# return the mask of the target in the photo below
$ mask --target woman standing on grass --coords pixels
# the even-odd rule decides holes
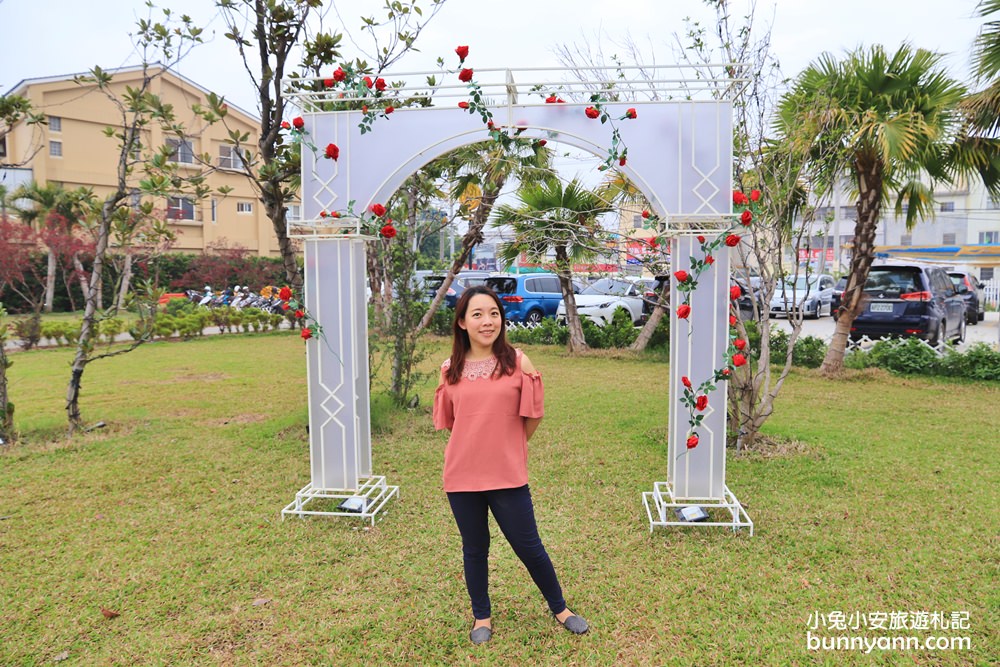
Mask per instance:
[[[586,621],[567,609],[554,567],[538,535],[527,477],[527,443],[543,417],[543,388],[541,378],[527,356],[507,343],[505,336],[505,314],[500,300],[490,288],[479,286],[467,289],[456,303],[452,355],[442,366],[440,384],[436,390],[433,414],[435,427],[452,431],[445,452],[444,485],[462,540],[465,578],[475,620],[469,637],[474,644],[486,643],[492,636],[490,597],[488,593],[488,557],[490,542],[488,510],[492,512],[500,528],[544,596],[553,615],[567,629],[579,635],[589,630]]]

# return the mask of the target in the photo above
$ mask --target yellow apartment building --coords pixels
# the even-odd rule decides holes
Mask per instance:
[[[174,251],[201,253],[214,244],[239,245],[263,256],[279,254],[273,227],[242,169],[242,158],[228,140],[229,130],[249,133],[249,146],[256,146],[259,134],[259,119],[229,103],[225,120],[209,126],[190,109],[196,103],[204,104],[209,91],[168,68],[153,80],[150,91],[172,107],[177,121],[186,131],[184,139],[166,135],[158,126],[151,126],[142,142],[153,149],[166,144],[175,147],[171,159],[193,174],[206,168],[197,157],[207,153],[213,160],[206,181],[215,193],[224,185],[233,189],[225,196],[214,194],[200,200],[180,195],[155,202],[177,237]],[[29,99],[35,112],[45,115],[48,124],[16,124],[0,141],[0,162],[13,163],[25,161],[21,169],[7,171],[19,180],[61,184],[66,189],[89,186],[100,196],[114,186],[119,147],[116,139],[106,137],[104,128],[119,125],[121,116],[111,101],[94,84],[78,84],[72,75],[25,79],[7,93]],[[142,67],[112,69],[112,89],[121,95],[127,86],[140,86]],[[297,215],[299,206],[292,206],[289,215]],[[136,183],[142,176],[139,169],[135,172]]]

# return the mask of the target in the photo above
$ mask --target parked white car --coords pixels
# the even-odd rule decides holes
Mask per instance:
[[[832,304],[835,281],[833,277],[827,274],[803,274],[790,281],[782,281],[777,284],[770,304],[771,315],[801,312],[804,317],[818,318],[824,315],[832,315]]]
[[[634,324],[639,324],[643,319],[643,293],[640,285],[628,280],[609,278],[602,278],[584,288],[575,298],[578,312],[581,317],[587,317],[600,327],[611,322],[616,311],[623,310],[628,313]],[[560,301],[556,314],[557,321],[565,322],[565,301]]]

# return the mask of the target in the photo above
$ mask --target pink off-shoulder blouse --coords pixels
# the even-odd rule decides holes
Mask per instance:
[[[434,426],[437,430],[450,429],[451,433],[445,452],[443,479],[445,492],[478,491],[519,487],[528,483],[527,468],[527,444],[525,418],[542,418],[544,393],[540,373],[524,373],[521,367],[522,352],[517,349],[517,362],[514,375],[495,377],[490,375],[496,359],[477,362],[466,362],[461,379],[455,384],[441,383],[436,390],[433,411]],[[441,369],[448,369],[451,360],[446,360]]]

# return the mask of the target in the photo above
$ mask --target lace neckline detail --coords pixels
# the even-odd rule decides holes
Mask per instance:
[[[471,381],[482,378],[488,378],[492,376],[497,364],[497,360],[494,355],[486,359],[475,361],[465,360],[463,366],[462,373],[462,377]]]

